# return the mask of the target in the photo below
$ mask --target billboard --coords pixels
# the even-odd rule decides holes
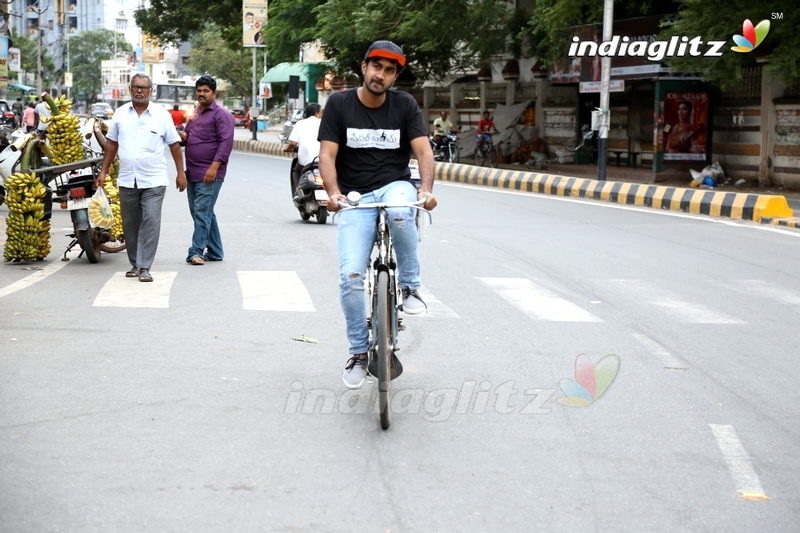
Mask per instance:
[[[709,105],[709,93],[694,91],[667,91],[663,105],[664,124],[663,131],[663,154],[664,161],[705,161],[706,157]]]
[[[243,47],[265,47],[265,38],[264,33],[266,29],[268,16],[268,0],[244,0],[243,5]]]
[[[0,87],[7,87],[8,83],[8,76],[9,70],[8,66],[9,50],[9,37],[5,36],[0,36]]]
[[[10,72],[20,72],[21,68],[21,53],[19,48],[8,48],[8,67]]]
[[[142,63],[157,63],[160,61],[161,49],[157,40],[152,36],[142,33]]]

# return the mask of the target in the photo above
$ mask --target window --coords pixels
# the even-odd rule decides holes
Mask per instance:
[[[117,5],[125,6],[124,5],[126,4],[126,0],[117,0]]]
[[[116,30],[126,30],[127,28],[127,20],[125,19],[116,19]]]

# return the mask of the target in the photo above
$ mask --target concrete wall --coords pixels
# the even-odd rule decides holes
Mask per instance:
[[[800,102],[791,104],[775,104],[776,113],[775,144],[772,156],[775,183],[784,187],[794,189],[800,189]]]
[[[736,104],[718,105],[714,106],[712,157],[713,161],[719,161],[726,176],[735,179],[758,180],[761,134],[760,128],[761,118],[760,104],[756,101],[752,105],[744,104]]]

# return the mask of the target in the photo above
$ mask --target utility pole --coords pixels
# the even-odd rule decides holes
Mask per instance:
[[[601,118],[598,145],[598,180],[602,181],[606,181],[607,157],[607,142],[610,123],[610,80],[611,60],[611,56],[603,56],[601,60],[601,79],[600,108]],[[614,4],[613,0],[604,0],[603,35],[603,42],[611,41],[613,37],[613,10]]]
[[[250,109],[252,133],[252,140],[256,141],[258,140],[257,133],[257,121],[258,111],[256,106],[257,100],[257,48],[252,46],[252,100]]]

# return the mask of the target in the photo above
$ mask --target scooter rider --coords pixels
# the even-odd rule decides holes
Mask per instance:
[[[434,120],[433,124],[434,132],[434,140],[437,148],[441,147],[443,137],[447,135],[448,132],[455,132],[457,131],[452,122],[448,118],[448,111],[440,111],[440,117]]]
[[[317,139],[322,115],[322,107],[317,103],[311,103],[306,106],[304,114],[304,118],[296,123],[289,137],[289,143],[283,151],[291,153],[297,148],[298,156],[297,164],[292,168],[292,186],[294,191],[296,191],[304,168],[308,165],[312,163],[314,159],[318,157],[320,152],[320,144]]]

